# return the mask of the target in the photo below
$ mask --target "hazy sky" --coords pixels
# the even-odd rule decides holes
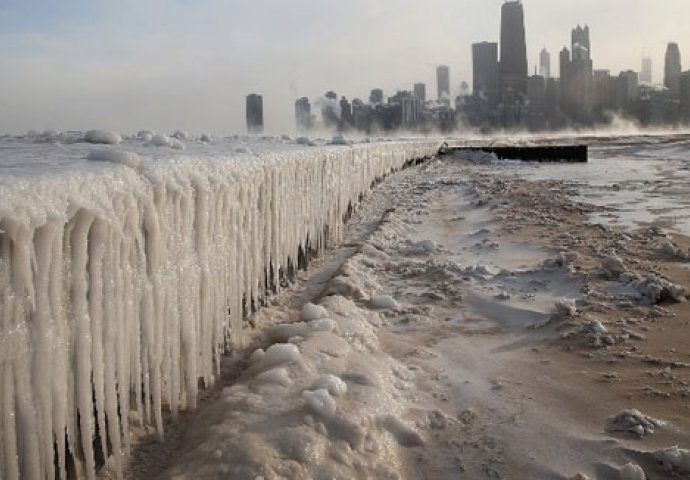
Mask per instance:
[[[371,87],[382,87],[388,95],[399,89],[410,89],[415,81],[426,82],[428,95],[436,96],[435,65],[450,64],[454,94],[463,79],[471,83],[471,42],[486,40],[498,42],[501,0],[13,0],[0,0],[0,131],[21,132],[31,129],[79,129],[102,128],[130,132],[145,128],[161,131],[185,130],[218,134],[244,131],[244,96],[252,91],[264,94],[266,125],[268,131],[291,131],[294,127],[294,98],[307,95],[313,100],[332,88],[340,95],[367,97]],[[570,31],[577,23],[590,25],[594,68],[639,70],[642,55],[653,57],[655,82],[661,81],[666,42],[678,41],[687,69],[690,64],[690,0],[524,0],[530,70],[534,68],[540,49],[545,46],[552,54],[552,71],[558,75],[558,51],[569,42]]]

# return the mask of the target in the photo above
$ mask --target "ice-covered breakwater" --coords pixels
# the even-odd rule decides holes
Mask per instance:
[[[68,472],[93,479],[96,463],[108,457],[117,472],[130,447],[131,428],[152,425],[163,435],[163,407],[173,413],[195,406],[199,385],[212,386],[220,368],[220,356],[229,346],[241,344],[244,313],[280,284],[281,276],[290,272],[308,249],[318,249],[341,238],[343,218],[374,181],[412,161],[435,155],[439,141],[373,143],[334,147],[299,147],[287,141],[265,141],[238,147],[237,141],[187,142],[185,151],[153,144],[146,136],[94,151],[93,145],[29,138],[0,140],[0,478],[67,478]]]

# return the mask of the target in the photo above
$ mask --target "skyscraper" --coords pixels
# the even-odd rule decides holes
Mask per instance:
[[[311,128],[312,124],[311,112],[311,108],[309,100],[307,97],[303,97],[295,101],[295,115],[297,127],[298,131],[305,131]]]
[[[491,104],[499,103],[499,76],[498,47],[498,43],[482,42],[472,44],[473,70],[473,88],[474,94],[489,102]]]
[[[500,57],[500,84],[501,96],[505,99],[508,93],[518,98],[526,96],[528,69],[523,6],[520,0],[504,2],[501,12]]]
[[[540,51],[540,65],[539,74],[547,80],[551,77],[551,57],[549,52],[545,48]]]
[[[437,86],[438,98],[439,102],[444,101],[450,102],[450,79],[449,66],[442,65],[437,67]]]
[[[583,28],[578,25],[571,33],[571,51],[564,47],[560,55],[560,60],[562,91],[561,102],[563,111],[574,120],[581,122],[589,122],[592,111],[593,101],[593,63],[591,57],[591,49],[589,31],[587,25]]]
[[[427,102],[426,101],[426,85],[423,83],[415,83],[413,89],[413,94],[423,103]]]
[[[263,114],[263,96],[256,94],[251,94],[246,97],[246,115],[247,129],[249,133],[259,133],[263,132],[264,125]]]
[[[384,99],[384,93],[382,89],[377,88],[372,90],[371,91],[369,100],[372,105],[382,104]]]
[[[652,79],[652,58],[648,57],[643,57],[642,62],[642,66],[641,71],[639,77],[640,82],[644,84],[651,85],[653,80]]]
[[[678,96],[680,92],[679,87],[680,75],[682,70],[681,63],[681,54],[677,43],[669,43],[667,47],[665,59],[664,85],[670,90],[672,94]]]

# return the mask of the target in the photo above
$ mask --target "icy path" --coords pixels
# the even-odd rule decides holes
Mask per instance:
[[[238,146],[236,141],[190,141],[185,151],[174,150],[182,144],[168,138],[156,143],[147,133],[143,139],[130,139],[115,147],[95,148],[82,143],[37,143],[37,138],[0,139],[0,380],[0,473],[3,478],[41,479],[66,478],[67,472],[94,479],[96,463],[106,458],[116,473],[130,450],[130,432],[133,427],[153,425],[162,438],[164,405],[175,417],[179,410],[195,407],[199,385],[212,386],[217,378],[222,354],[228,346],[242,346],[243,317],[291,276],[308,251],[341,240],[343,219],[374,181],[414,160],[435,155],[439,142],[399,142],[311,148],[275,141]]]

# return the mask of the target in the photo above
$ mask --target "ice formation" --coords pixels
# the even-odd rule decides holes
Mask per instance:
[[[104,149],[100,150],[91,150],[87,156],[87,159],[93,161],[101,161],[122,164],[137,169],[140,165],[140,159],[139,155],[135,153],[109,149],[109,150]]]
[[[32,173],[19,177],[0,171],[0,378],[2,382],[0,405],[0,478],[66,478],[67,458],[72,455],[87,478],[95,478],[97,449],[118,471],[130,448],[130,428],[135,425],[153,425],[162,437],[164,407],[175,417],[180,409],[195,407],[199,385],[213,385],[220,370],[220,355],[229,347],[242,343],[243,318],[267,295],[280,289],[282,277],[294,272],[301,257],[341,238],[344,215],[375,180],[413,160],[434,155],[439,145],[433,141],[364,144],[342,147],[259,149],[257,155],[236,155],[229,146],[192,145],[187,152],[144,148],[141,141],[175,147],[177,140],[141,131],[139,141],[124,141],[140,158],[139,170],[85,160],[89,147],[78,143],[67,145],[21,144],[22,153],[37,160]],[[290,378],[280,369],[286,360],[300,360],[297,346],[285,343],[253,356],[263,383],[289,384]],[[94,154],[93,159],[127,164],[133,158],[114,153]],[[113,136],[90,132],[87,136],[102,143],[118,143]],[[62,170],[46,172],[45,163],[53,154]],[[331,411],[322,393],[305,395]],[[334,328],[332,324],[311,326],[311,330]]]
[[[114,145],[122,143],[122,137],[118,134],[114,132],[102,130],[92,130],[87,132],[84,136],[84,140],[88,143],[99,144],[112,144]]]

